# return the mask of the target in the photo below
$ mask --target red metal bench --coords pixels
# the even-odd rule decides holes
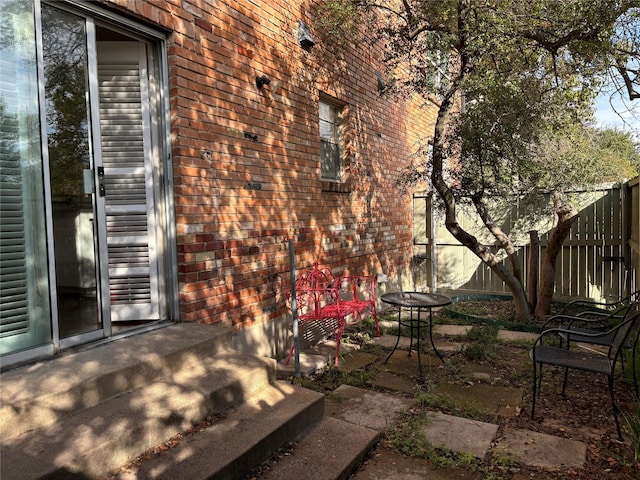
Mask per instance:
[[[380,333],[376,309],[375,299],[376,275],[362,276],[355,275],[335,277],[329,268],[314,263],[313,267],[302,272],[296,281],[295,293],[296,297],[296,307],[300,331],[303,337],[309,339],[310,335],[305,334],[315,329],[316,334],[321,335],[334,334],[336,343],[335,365],[339,366],[339,353],[341,338],[347,326],[352,325],[371,315],[375,320],[378,337]],[[294,353],[295,344],[291,348],[285,363],[289,363]],[[291,291],[287,291],[287,297],[288,303],[291,308]]]

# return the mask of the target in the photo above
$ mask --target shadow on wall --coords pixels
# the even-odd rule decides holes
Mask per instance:
[[[199,161],[207,168],[198,169],[198,179],[182,178],[195,184],[188,195],[176,196],[177,212],[183,223],[178,228],[201,229],[194,236],[198,245],[184,245],[193,253],[206,259],[207,271],[202,273],[203,281],[186,282],[192,264],[180,264],[182,317],[187,321],[223,322],[238,329],[258,325],[262,333],[280,336],[279,328],[268,324],[287,316],[283,293],[291,282],[287,240],[294,238],[296,270],[308,267],[315,261],[320,261],[339,273],[370,274],[382,272],[390,277],[411,278],[410,223],[400,226],[400,212],[410,212],[410,199],[388,193],[397,191],[394,175],[389,175],[389,167],[401,156],[408,158],[413,145],[398,145],[396,132],[406,132],[412,128],[407,119],[406,104],[379,96],[375,71],[377,59],[374,53],[359,49],[337,54],[329,51],[319,41],[310,53],[298,46],[295,31],[298,21],[311,19],[312,5],[302,4],[298,18],[279,19],[287,27],[278,30],[270,44],[271,55],[264,57],[246,47],[265,41],[264,19],[249,10],[237,11],[227,4],[230,26],[246,33],[241,48],[229,53],[244,66],[231,76],[215,77],[217,91],[225,93],[222,100],[236,107],[229,109],[209,109],[206,105],[180,112],[196,125],[205,117],[210,118],[215,131],[225,130]],[[348,192],[325,191],[320,177],[319,154],[312,146],[318,136],[318,90],[346,99],[358,99],[349,105],[348,166]],[[357,61],[365,71],[361,83],[354,84],[347,68],[351,59]],[[255,80],[265,75],[270,81],[258,87]],[[279,278],[282,285],[273,289],[273,278]],[[333,58],[331,64],[319,60]],[[211,220],[201,224],[203,216]]]

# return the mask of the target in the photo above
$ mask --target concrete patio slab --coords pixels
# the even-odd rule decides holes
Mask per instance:
[[[496,451],[510,455],[524,464],[548,470],[564,470],[570,468],[582,468],[586,460],[587,448],[586,443],[526,430],[505,428],[503,436],[496,447]]]
[[[347,385],[342,385],[333,391],[334,395],[326,398],[325,405],[325,415],[341,419],[354,424],[377,430],[381,430],[396,423],[404,412],[412,405],[412,401],[403,397],[380,393]]]
[[[469,453],[479,458],[483,458],[490,449],[498,429],[498,425],[478,421],[435,412],[429,414],[429,424],[421,428],[431,446],[445,448],[460,453]]]

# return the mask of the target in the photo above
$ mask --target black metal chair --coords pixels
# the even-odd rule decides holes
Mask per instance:
[[[570,342],[603,346],[609,346],[613,340],[614,333],[610,329],[620,323],[631,310],[640,311],[640,304],[637,291],[634,294],[619,302],[617,308],[607,312],[586,310],[574,316],[563,314],[551,316],[541,327],[540,332],[547,330],[551,324],[556,328],[564,329],[571,332],[567,334],[559,334],[560,338],[567,343],[567,348],[571,347]],[[627,343],[632,353],[632,376],[636,398],[640,399],[639,386],[636,355],[640,334],[640,329],[636,329],[635,335],[631,334]],[[624,373],[626,367],[624,355],[620,356],[620,361]],[[608,335],[593,335],[609,331]],[[598,302],[588,302],[593,304]]]
[[[569,369],[575,369],[607,375],[609,390],[618,436],[622,441],[622,436],[618,416],[618,408],[615,402],[614,385],[614,377],[617,363],[620,358],[623,347],[632,333],[635,337],[633,350],[635,355],[635,346],[638,342],[638,330],[640,326],[640,314],[636,302],[626,309],[624,317],[616,325],[609,329],[601,332],[591,333],[582,331],[578,334],[569,328],[551,328],[541,333],[530,352],[533,363],[533,395],[531,417],[535,418],[536,399],[540,389],[543,375],[543,365],[547,365],[565,368],[565,373],[562,391],[564,396],[567,383]],[[604,346],[605,353],[571,349],[571,344],[576,342],[578,338],[582,338],[581,343],[587,343]]]
[[[571,311],[578,309],[582,310],[576,316],[581,316],[585,314],[590,314],[606,316],[610,313],[640,300],[640,290],[638,290],[615,302],[601,302],[583,299],[579,299],[568,302],[562,309],[560,313],[562,315],[568,314]]]

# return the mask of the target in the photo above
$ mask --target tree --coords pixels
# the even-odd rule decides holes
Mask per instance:
[[[621,33],[621,18],[628,32],[637,32],[639,1],[587,0],[532,0],[525,2],[501,0],[402,0],[379,3],[374,0],[330,0],[332,11],[344,13],[356,5],[361,15],[373,15],[373,19],[360,24],[379,25],[376,41],[385,44],[386,60],[394,90],[425,97],[437,95],[438,113],[429,153],[421,165],[414,165],[403,178],[411,182],[428,181],[443,203],[446,230],[478,257],[504,282],[512,293],[517,317],[528,322],[534,311],[538,316],[548,313],[550,297],[544,294],[553,283],[556,258],[578,212],[560,192],[571,185],[569,177],[559,175],[572,155],[558,155],[555,162],[549,162],[549,145],[573,128],[579,129],[591,119],[591,107],[597,90],[612,67],[633,75],[633,64],[639,50],[635,35]],[[488,200],[490,196],[511,194],[522,195],[541,190],[554,192],[553,215],[555,219],[544,261],[541,295],[536,306],[529,303],[514,243],[493,218]],[[495,241],[495,245],[484,244],[459,224],[460,203],[472,205]],[[494,249],[497,245],[508,261],[506,266]],[[444,80],[433,73],[444,68],[447,74]],[[565,180],[562,185],[554,185],[559,177]]]
[[[609,51],[609,63],[614,67],[611,72],[609,80],[615,87],[615,92],[624,92],[630,100],[635,100],[640,98],[640,56],[637,48],[640,43],[640,34],[639,21],[640,13],[637,8],[629,8],[618,18],[611,44]]]

